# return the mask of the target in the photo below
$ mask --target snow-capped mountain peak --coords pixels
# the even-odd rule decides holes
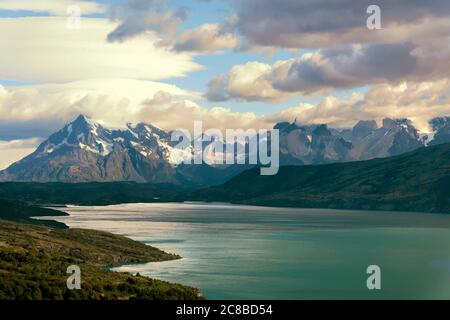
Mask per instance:
[[[0,177],[3,181],[35,181],[44,182],[53,181],[72,182],[105,181],[173,182],[199,181],[203,182],[222,181],[225,176],[238,172],[240,168],[233,167],[228,170],[212,166],[187,166],[178,164],[189,162],[195,153],[212,151],[207,148],[213,143],[204,135],[195,137],[189,148],[183,150],[176,148],[177,141],[171,141],[171,134],[151,124],[141,123],[134,125],[128,124],[126,129],[119,130],[109,129],[85,116],[81,115],[52,135],[38,147],[36,151],[1,172]],[[316,164],[362,160],[398,155],[428,145],[450,142],[450,116],[432,120],[433,134],[426,137],[418,132],[411,122],[405,119],[384,119],[382,127],[378,127],[374,121],[362,121],[352,129],[341,130],[318,124],[305,125],[283,122],[276,125],[280,132],[280,160],[282,165]],[[216,149],[211,155],[217,155]],[[197,151],[200,142],[202,147]]]
[[[37,152],[50,154],[65,148],[79,148],[105,156],[111,152],[113,143],[110,130],[102,127],[101,125],[83,115],[81,115],[72,122],[68,124],[63,128],[49,137],[49,139],[43,142],[38,148]]]

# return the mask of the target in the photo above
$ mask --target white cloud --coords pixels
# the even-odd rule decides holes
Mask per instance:
[[[17,11],[29,11],[47,13],[57,15],[67,15],[68,7],[74,5],[80,7],[82,15],[86,15],[98,13],[104,13],[106,10],[105,6],[95,2],[89,1],[58,0],[0,0],[0,10]]]
[[[285,119],[292,121],[296,118],[299,123],[326,123],[333,127],[349,128],[360,120],[375,120],[380,121],[385,118],[407,118],[413,121],[414,125],[421,131],[430,132],[429,120],[439,116],[450,116],[450,80],[444,78],[443,80],[418,83],[412,82],[406,82],[396,85],[383,84],[374,86],[367,94],[356,93],[344,100],[333,96],[327,96],[318,105],[301,105],[286,109],[276,114],[268,116],[267,120],[278,121]]]
[[[82,18],[80,30],[74,30],[66,28],[66,19],[54,17],[34,17],[32,18],[6,18],[0,19],[0,79],[40,82],[63,82],[93,78],[128,78],[154,80],[184,76],[190,72],[202,68],[193,61],[191,55],[173,52],[165,48],[156,47],[154,43],[158,40],[154,33],[146,33],[128,41],[126,45],[118,43],[110,43],[106,41],[108,33],[118,25],[106,19]]]
[[[273,114],[261,115],[251,112],[236,112],[224,107],[206,108],[193,101],[198,99],[197,93],[186,92],[172,85],[144,81],[116,79],[106,81],[98,80],[84,81],[65,84],[47,85],[13,88],[0,88],[0,119],[7,119],[11,123],[27,123],[29,127],[41,128],[43,123],[49,122],[61,126],[81,113],[85,114],[109,126],[121,127],[127,122],[142,122],[152,123],[167,130],[179,128],[191,129],[195,120],[204,120],[205,127],[222,129],[233,128],[267,128],[280,121],[292,121],[296,118],[301,123],[324,123],[339,127],[350,127],[358,121],[371,119],[380,120],[386,117],[399,118],[408,117],[421,129],[426,130],[428,121],[435,116],[450,115],[450,79],[418,83],[406,82],[396,85],[383,84],[374,86],[367,94],[356,93],[346,99],[327,95],[319,104],[295,106]]]
[[[360,120],[381,120],[386,117],[411,119],[418,129],[424,132],[430,132],[428,121],[437,116],[450,116],[450,81],[445,79],[440,81],[416,83],[407,82],[397,85],[384,84],[375,86],[366,94],[356,93],[346,99],[332,96],[325,97],[319,104],[304,104],[289,108],[279,112],[267,115],[258,115],[252,112],[235,112],[225,107],[205,108],[193,102],[190,98],[196,95],[169,85],[133,80],[87,81],[61,85],[45,85],[21,88],[4,88],[0,86],[0,119],[7,119],[12,122],[24,122],[30,127],[37,127],[46,121],[59,124],[57,128],[52,129],[49,134],[63,126],[67,122],[74,119],[79,113],[83,113],[108,126],[122,127],[126,122],[143,122],[152,123],[167,130],[179,128],[192,129],[194,120],[202,120],[205,128],[218,128],[222,130],[230,128],[270,128],[277,122],[297,119],[298,123],[309,124],[327,123],[332,127],[350,127]],[[0,167],[4,167],[32,152],[40,140],[34,139],[10,141],[0,141]],[[131,89],[136,87],[136,93]]]
[[[275,70],[287,70],[290,61],[280,61],[272,65],[254,61],[241,65],[237,65],[232,68],[228,74],[215,77],[209,84],[209,89],[205,96],[212,101],[225,101],[230,99],[234,99],[252,101],[258,101],[279,102],[293,95],[288,92],[283,92],[274,88],[270,79]]]
[[[123,125],[128,121],[134,121],[133,114],[137,113],[142,107],[142,102],[152,98],[158,92],[163,91],[168,93],[178,100],[196,99],[200,96],[196,93],[183,90],[174,85],[150,81],[123,79],[93,79],[60,84],[47,84],[7,88],[0,86],[0,119],[7,119],[11,122],[53,121],[61,124],[70,120],[81,113],[91,116],[110,125],[117,126]]]
[[[205,129],[212,128],[217,128],[223,130],[230,128],[262,128],[267,126],[262,117],[252,112],[234,112],[228,108],[222,107],[216,107],[209,109],[201,106],[189,100],[178,100],[171,95],[165,92],[158,92],[150,99],[146,101],[141,105],[141,109],[136,114],[132,115],[134,121],[152,122],[167,130],[171,130],[181,128],[189,130],[193,129],[194,121],[202,121]]]
[[[191,100],[197,97],[195,93],[187,92],[170,85],[145,81],[116,79],[105,81],[95,80],[56,85],[44,85],[16,88],[5,88],[0,85],[0,119],[6,119],[11,123],[25,123],[29,128],[29,136],[34,137],[32,128],[41,129],[43,123],[48,122],[57,127],[49,129],[48,135],[58,129],[81,113],[85,114],[108,126],[123,127],[126,122],[143,122],[152,123],[167,130],[179,128],[192,129],[194,121],[202,119],[205,128],[218,128],[222,130],[230,128],[271,128],[276,122],[297,120],[300,124],[326,123],[333,127],[350,127],[360,120],[381,120],[386,117],[411,119],[418,129],[424,132],[429,132],[428,121],[437,116],[450,116],[450,80],[446,79],[432,82],[407,82],[397,85],[384,84],[374,86],[367,94],[356,93],[346,99],[327,95],[320,103],[313,105],[298,105],[273,114],[259,115],[252,112],[236,112],[224,107],[217,107],[210,109],[201,106]],[[0,166],[4,167],[31,152],[39,142],[36,140],[0,141]]]
[[[239,43],[238,37],[234,34],[225,30],[222,30],[222,26],[218,24],[204,24],[195,29],[186,30],[174,39],[173,47],[175,51],[181,52],[185,51],[192,52],[210,53],[225,49],[232,49],[237,47]]]

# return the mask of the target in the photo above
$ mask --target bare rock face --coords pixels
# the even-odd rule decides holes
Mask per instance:
[[[378,129],[378,125],[377,125],[376,121],[364,121],[362,120],[357,123],[352,130],[353,138],[354,139],[359,140],[357,139],[362,139],[373,133],[374,131]]]
[[[356,160],[367,160],[375,158],[381,158],[393,156],[412,151],[423,146],[423,144],[417,131],[409,120],[405,119],[384,119],[382,127],[372,131],[367,135],[354,141],[354,147],[351,153],[351,157]]]
[[[436,118],[431,121],[431,125],[433,129],[433,140],[428,144],[431,145],[436,145],[440,144],[449,143],[450,141],[450,117],[438,117],[440,118]]]
[[[359,121],[352,129],[342,130],[331,129],[324,125],[307,125],[303,126],[296,123],[289,124],[285,122],[277,124],[274,129],[280,129],[280,149],[283,164],[321,164],[326,163],[365,160],[388,157],[411,151],[424,146],[424,140],[408,119],[384,119],[382,127],[378,127],[376,121]]]
[[[274,128],[280,130],[280,142],[281,164],[321,164],[325,163],[345,161],[349,160],[348,156],[353,144],[336,135],[325,125],[316,125],[302,126],[295,123],[290,124],[284,123],[279,123]]]

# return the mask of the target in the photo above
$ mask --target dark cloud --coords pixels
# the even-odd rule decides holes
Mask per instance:
[[[112,13],[112,18],[120,21],[119,26],[108,35],[107,40],[110,42],[123,41],[141,34],[147,31],[152,31],[157,33],[162,36],[173,37],[176,33],[178,27],[186,18],[188,14],[188,9],[184,7],[180,8],[175,12],[168,9],[157,1],[151,0],[128,0],[123,6],[113,8]]]
[[[274,102],[284,100],[295,95],[302,95],[325,94],[333,90],[346,89],[368,85],[387,83],[395,84],[405,81],[412,81],[417,82],[429,80],[447,79],[450,72],[450,53],[450,49],[419,46],[410,42],[402,43],[362,45],[320,50],[312,54],[306,54],[299,58],[277,62],[273,66],[255,62],[236,66],[227,74],[215,77],[209,84],[209,89],[205,96],[212,101],[223,101],[233,99],[252,101],[260,100]],[[440,53],[433,57],[435,51]]]
[[[412,43],[404,43],[402,44],[377,44],[365,46],[357,49],[348,48],[344,49],[333,49],[323,50],[319,61],[312,59],[304,60],[300,59],[291,64],[287,75],[280,79],[275,78],[272,83],[274,88],[278,90],[290,92],[304,92],[308,93],[325,89],[343,89],[360,86],[376,82],[393,82],[408,78],[409,75],[413,74],[417,71],[418,59],[412,53],[415,47]]]
[[[108,35],[107,39],[109,42],[124,41],[148,31],[156,32],[163,39],[155,43],[159,46],[166,47],[176,52],[186,52],[209,53],[224,49],[234,49],[238,44],[238,39],[234,32],[234,27],[228,19],[224,23],[204,24],[196,28],[180,31],[180,26],[187,18],[189,14],[189,8],[183,6],[177,9],[172,10],[165,7],[159,2],[148,0],[129,0],[121,10],[114,10],[112,15],[115,19],[120,21],[120,25]]]
[[[366,20],[368,16],[366,12],[369,5],[377,5],[381,7],[383,28],[386,28],[394,24],[399,25],[418,22],[425,18],[435,18],[444,17],[450,14],[450,1],[443,0],[332,0],[239,0],[235,1],[237,13],[237,29],[251,44],[265,46],[294,47],[322,47],[326,44],[360,42],[364,37],[369,39],[376,35],[366,28]],[[384,36],[388,37],[393,36],[385,33]]]
[[[217,102],[221,102],[229,100],[233,98],[232,93],[231,95],[227,89],[228,84],[226,83],[229,81],[227,76],[222,75],[216,77],[209,82],[208,86],[208,90],[205,95],[205,98],[210,101]]]

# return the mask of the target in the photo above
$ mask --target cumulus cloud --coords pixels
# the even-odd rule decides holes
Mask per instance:
[[[284,110],[267,118],[273,121],[287,119],[291,121],[295,119],[300,123],[326,123],[333,127],[349,128],[360,120],[376,120],[380,122],[386,117],[395,118],[409,118],[418,129],[424,132],[430,132],[431,129],[428,122],[433,118],[440,116],[450,116],[450,80],[444,78],[443,80],[418,83],[412,82],[406,82],[396,85],[384,84],[376,85],[365,94],[358,93],[342,100],[333,96],[327,96],[318,105],[301,105]]]
[[[155,34],[147,34],[129,41],[126,46],[116,43],[109,43],[105,41],[107,35],[117,24],[106,19],[82,18],[80,30],[66,29],[66,18],[48,17],[34,17],[28,18],[0,19],[0,78],[4,79],[37,82],[62,82],[93,78],[128,78],[153,80],[183,76],[192,71],[202,68],[193,61],[190,55],[170,51],[164,48],[158,48],[154,44],[158,39]]]
[[[128,122],[146,122],[155,124],[167,130],[182,128],[190,129],[196,120],[204,120],[205,127],[222,129],[233,128],[267,128],[279,121],[292,121],[296,118],[300,123],[325,123],[340,127],[350,127],[360,119],[374,119],[379,120],[385,117],[408,117],[423,129],[431,118],[442,115],[450,114],[450,79],[417,83],[408,81],[397,85],[382,84],[374,86],[367,94],[357,93],[345,99],[327,95],[320,103],[313,105],[301,105],[289,108],[279,112],[267,115],[258,115],[252,112],[235,112],[225,107],[206,108],[193,101],[199,97],[194,93],[186,92],[174,86],[129,80],[113,82],[83,82],[61,85],[47,85],[5,89],[0,86],[0,119],[7,119],[12,123],[25,123],[32,128],[40,129],[45,120],[59,127],[71,120],[81,113],[85,114],[108,126],[121,127]],[[6,140],[1,131],[4,123],[0,123],[0,140]]]
[[[296,95],[326,94],[333,90],[359,87],[372,84],[385,83],[395,84],[404,81],[420,81],[448,78],[450,67],[448,63],[450,56],[450,49],[443,43],[439,41],[424,43],[420,45],[409,42],[404,43],[357,45],[340,48],[325,49],[306,54],[297,59],[279,61],[272,65],[255,62],[234,66],[228,74],[217,76],[209,84],[209,89],[205,96],[212,101],[223,101],[231,99],[238,99],[250,101],[259,100],[271,102],[277,102]]]
[[[162,38],[158,42],[158,46],[165,47],[177,52],[210,53],[225,49],[232,49],[237,47],[239,40],[234,31],[234,25],[235,21],[231,18],[221,24],[217,23],[203,24],[195,28],[182,31],[179,30],[181,25],[188,15],[188,10],[182,7],[175,11],[164,7],[158,2],[151,0],[129,0],[119,9],[115,6],[112,17],[120,23],[113,31],[109,33],[107,38],[109,42],[122,42],[147,32],[155,32]]]
[[[238,37],[233,33],[224,30],[220,24],[205,24],[195,29],[186,30],[174,40],[173,45],[174,50],[180,52],[186,51],[191,52],[213,52],[224,49],[232,49],[237,47],[239,43]]]
[[[198,94],[183,90],[173,85],[155,82],[124,79],[97,79],[80,81],[62,84],[48,84],[10,88],[0,87],[0,120],[0,140],[13,139],[21,139],[38,136],[45,137],[55,130],[74,118],[79,114],[85,114],[99,120],[108,125],[122,127],[126,122],[138,120],[134,115],[142,108],[141,103],[147,100],[160,91],[169,92],[176,100],[193,100],[198,98]]]
[[[448,16],[450,12],[450,3],[446,0],[422,1],[398,0],[393,1],[389,0],[355,0],[281,0],[277,1],[267,0],[237,0],[236,4],[237,28],[250,44],[262,46],[272,46],[294,48],[320,48],[347,44],[377,42],[407,41],[416,36],[435,36],[436,26],[443,24],[448,26]],[[366,28],[367,8],[374,4],[380,6],[382,14],[382,30],[371,31]],[[415,34],[414,30],[421,32]]]
[[[286,61],[279,61],[272,66],[270,65],[258,62],[249,62],[243,65],[237,65],[232,68],[228,74],[215,77],[208,85],[208,90],[205,96],[211,101],[224,101],[234,99],[252,101],[266,101],[275,102],[280,101],[290,96],[290,95],[274,88],[270,79],[271,75],[278,70],[286,67]]]
[[[141,122],[152,123],[167,130],[182,128],[192,130],[194,121],[203,121],[205,129],[216,128],[223,130],[234,128],[271,128],[276,123],[282,121],[295,121],[305,124],[317,124],[326,123],[333,127],[347,128],[352,126],[359,120],[381,120],[386,117],[397,118],[409,118],[421,131],[430,132],[428,121],[437,116],[450,116],[450,79],[422,82],[405,82],[396,85],[384,84],[376,85],[365,94],[356,93],[347,98],[325,96],[319,104],[301,104],[269,115],[259,115],[253,112],[237,112],[225,107],[206,108],[195,102],[198,98],[197,94],[184,91],[172,85],[134,80],[117,80],[104,81],[94,80],[63,84],[52,84],[15,88],[5,88],[0,85],[0,119],[5,119],[0,122],[0,152],[2,156],[0,167],[17,160],[32,151],[39,142],[81,113],[89,116],[107,126],[121,128],[128,122]]]
[[[215,107],[210,109],[200,106],[192,101],[186,100],[180,101],[173,98],[172,95],[165,92],[159,92],[152,98],[146,101],[142,105],[142,109],[136,114],[136,118],[148,122],[154,121],[160,126],[168,130],[183,128],[189,130],[193,129],[194,121],[202,121],[205,129],[212,128],[218,128],[222,130],[234,128],[262,128],[267,126],[261,118],[252,112],[232,112],[229,108],[219,107]]]
[[[138,1],[128,1],[123,12],[116,17],[116,20],[120,21],[120,23],[113,31],[108,34],[107,38],[109,42],[124,41],[149,31],[154,32],[165,37],[173,38],[175,35],[180,24],[183,22],[184,14],[178,14],[166,9],[158,9],[153,6],[153,1]]]
[[[46,13],[54,15],[62,15],[66,16],[68,13],[67,11],[70,6],[78,6],[81,10],[81,15],[86,15],[99,13],[103,13],[107,10],[104,5],[91,1],[84,1],[62,0],[38,0],[40,1],[32,0],[0,0],[0,10],[15,11],[29,11]]]
[[[119,26],[107,36],[109,41],[123,41],[149,31],[158,33],[162,39],[159,45],[169,47],[176,51],[187,51],[199,53],[210,53],[218,50],[238,48],[249,50],[253,48],[292,48],[296,49],[332,47],[346,45],[376,43],[399,43],[413,40],[434,38],[450,30],[450,3],[446,0],[436,0],[431,2],[402,0],[391,1],[387,0],[363,0],[359,1],[345,0],[319,0],[315,1],[303,0],[239,0],[231,1],[236,12],[223,23],[207,24],[180,32],[181,25],[187,15],[184,8],[176,10],[168,9],[164,1],[144,0],[128,0],[124,5],[112,11],[114,19],[120,22]],[[367,8],[375,4],[380,6],[382,11],[382,30],[368,30],[366,26]]]
[[[42,124],[50,124],[46,136],[80,114],[84,114],[96,120],[105,125],[118,128],[124,127],[127,122],[148,122],[169,130],[180,128],[190,128],[195,120],[204,120],[205,126],[223,128],[245,127],[255,125],[259,117],[253,113],[233,112],[227,108],[218,107],[210,109],[200,106],[194,101],[200,98],[195,92],[189,92],[172,85],[145,81],[118,79],[113,80],[93,80],[62,84],[51,84],[11,88],[0,87],[0,119],[8,119],[8,122],[0,121],[0,140],[20,137],[24,138],[22,129],[27,126],[36,130],[25,131],[32,136],[36,136],[36,132],[42,132]]]

